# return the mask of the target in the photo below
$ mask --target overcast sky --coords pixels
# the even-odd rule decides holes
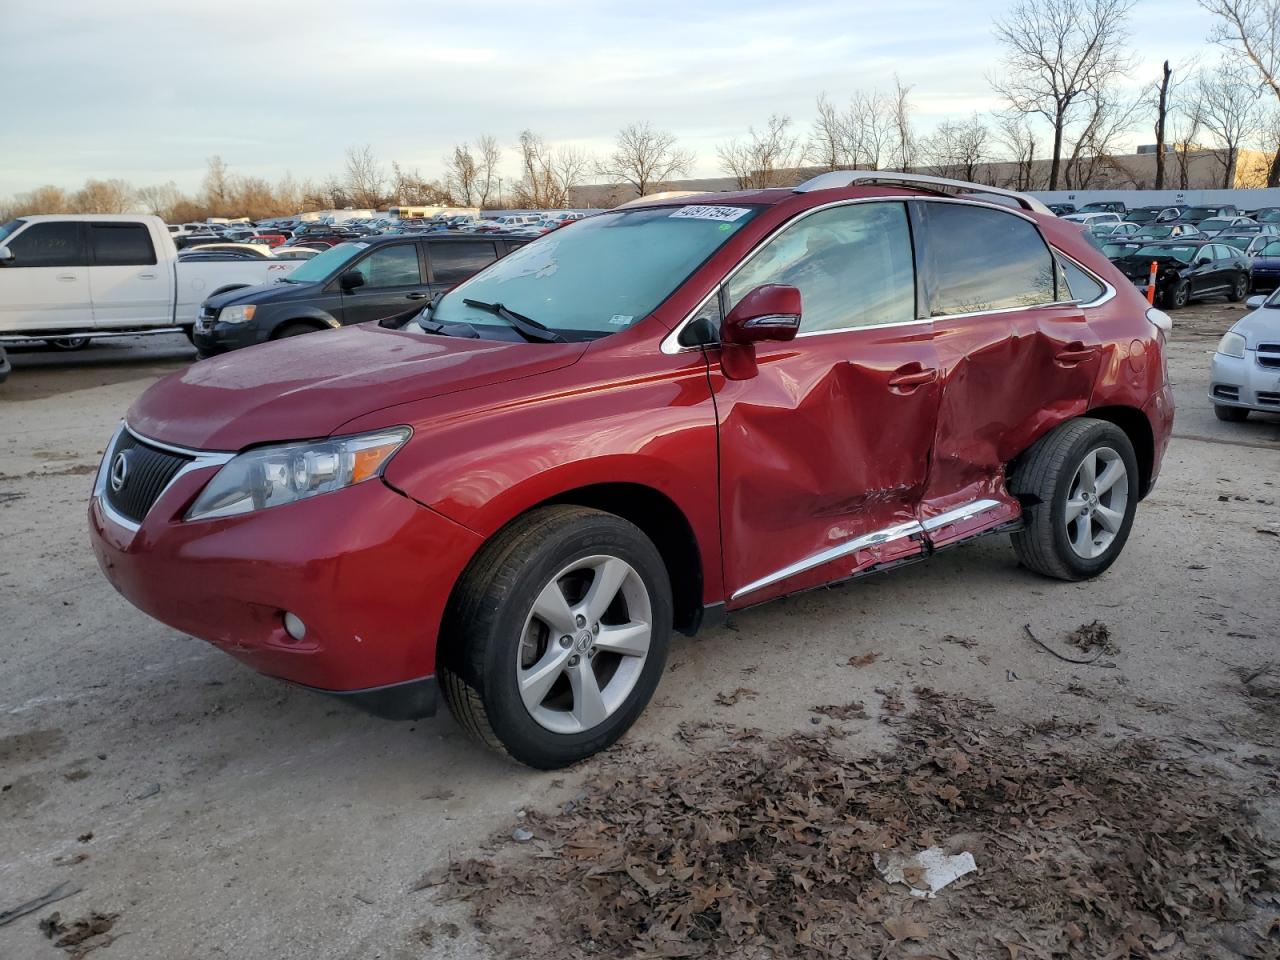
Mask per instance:
[[[138,186],[172,180],[186,190],[198,186],[208,156],[219,153],[234,171],[276,178],[290,170],[300,180],[340,171],[348,145],[370,143],[378,156],[436,177],[452,144],[488,131],[509,145],[526,126],[548,138],[603,153],[620,125],[642,119],[672,131],[698,155],[694,175],[719,176],[714,146],[778,111],[807,127],[817,92],[842,102],[853,89],[887,88],[895,71],[910,85],[919,128],[998,107],[986,79],[999,64],[990,26],[1011,0],[832,2],[825,0],[654,0],[622,3],[603,0],[403,0],[155,2],[151,0],[0,0],[0,56],[6,88],[0,104],[0,197],[46,183],[77,188],[86,177],[127,179]],[[1136,89],[1155,77],[1160,60],[1213,56],[1204,39],[1212,23],[1193,0],[1139,0],[1132,23]],[[1130,142],[1150,142],[1142,130]]]

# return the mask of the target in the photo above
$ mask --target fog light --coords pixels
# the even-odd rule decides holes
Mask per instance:
[[[306,627],[303,621],[293,613],[285,611],[283,619],[284,627],[289,636],[295,640],[300,641],[304,639],[306,634]]]

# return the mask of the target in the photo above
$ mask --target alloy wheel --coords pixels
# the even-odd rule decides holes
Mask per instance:
[[[615,556],[597,555],[577,560],[561,570],[538,594],[526,619],[517,654],[516,677],[520,696],[531,717],[543,728],[559,734],[583,733],[597,727],[623,705],[641,677],[652,639],[652,605],[647,588],[637,571],[627,562]]]
[[[1120,454],[1110,447],[1097,447],[1087,453],[1075,472],[1064,507],[1064,518],[1068,539],[1074,552],[1083,559],[1093,559],[1104,553],[1113,543],[1123,524],[1128,504],[1129,488],[1126,465]]]

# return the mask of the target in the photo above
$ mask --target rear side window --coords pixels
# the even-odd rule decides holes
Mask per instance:
[[[79,224],[75,222],[45,222],[32,225],[8,242],[13,258],[8,265],[31,267],[57,267],[84,266],[86,261],[80,237]]]
[[[919,204],[926,220],[923,241],[930,315],[935,317],[1052,303],[1055,299],[1055,274],[1053,258],[1034,224],[1012,213],[958,203],[931,202]]]
[[[156,264],[156,256],[147,227],[139,223],[89,223],[88,228],[93,264],[97,266],[127,266]]]
[[[462,242],[433,242],[428,244],[429,256],[433,282],[452,285],[463,281],[497,259],[494,242]]]

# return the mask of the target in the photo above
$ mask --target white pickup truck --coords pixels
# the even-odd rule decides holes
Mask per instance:
[[[167,227],[159,217],[138,215],[39,215],[23,217],[0,225],[0,343],[41,338],[62,346],[78,345],[88,338],[191,330],[204,299],[231,289],[269,283],[292,272],[301,262],[273,259],[181,262]]]

